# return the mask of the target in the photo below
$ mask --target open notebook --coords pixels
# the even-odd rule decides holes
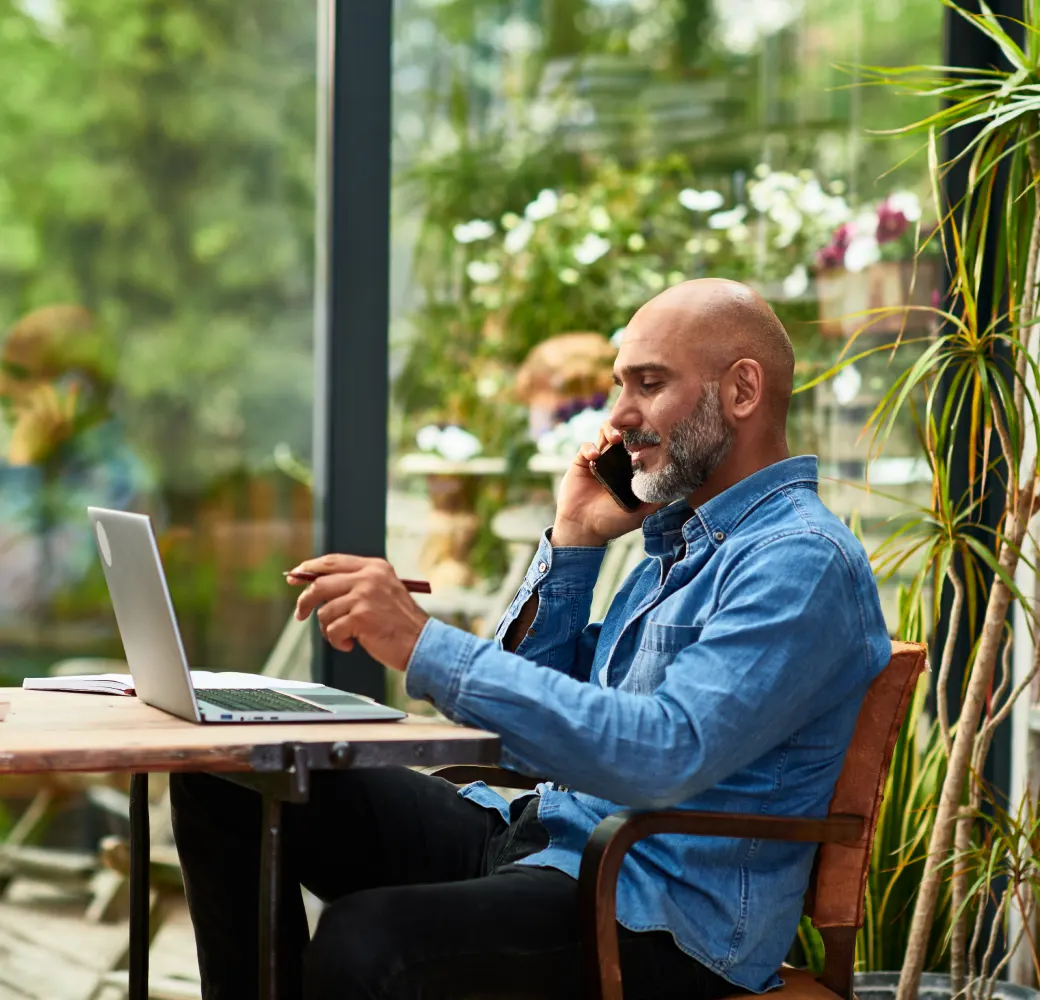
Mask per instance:
[[[111,673],[107,674],[49,677],[30,677],[23,680],[23,688],[27,689],[131,696],[135,694],[133,679],[129,673]],[[322,686],[318,683],[267,677],[263,675],[229,671],[216,672],[201,670],[191,670],[194,687],[205,689],[292,689],[317,688]]]

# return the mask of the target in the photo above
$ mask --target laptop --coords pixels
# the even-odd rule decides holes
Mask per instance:
[[[196,688],[193,683],[151,522],[146,515],[88,507],[114,612],[137,696],[150,705],[195,723],[324,722],[398,720],[406,714],[368,698],[324,686],[301,688],[279,688],[275,680],[270,688]]]

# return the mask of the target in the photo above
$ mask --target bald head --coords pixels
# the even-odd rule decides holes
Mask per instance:
[[[704,381],[714,381],[739,359],[752,359],[761,366],[764,380],[763,396],[770,415],[783,429],[793,387],[794,354],[790,340],[782,324],[766,301],[756,292],[744,284],[726,279],[709,278],[688,281],[672,286],[639,309],[626,329],[625,337],[659,339],[677,363],[695,364],[702,373]]]

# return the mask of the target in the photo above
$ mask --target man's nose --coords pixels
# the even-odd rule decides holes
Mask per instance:
[[[617,430],[636,429],[642,426],[643,422],[642,413],[623,392],[612,409],[609,419],[610,424]]]

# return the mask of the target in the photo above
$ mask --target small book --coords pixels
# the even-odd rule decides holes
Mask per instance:
[[[132,678],[129,673],[109,673],[107,674],[47,677],[28,677],[23,680],[23,689],[134,696],[135,692]],[[197,689],[299,689],[322,687],[318,683],[277,678],[243,672],[191,670],[193,686]]]

